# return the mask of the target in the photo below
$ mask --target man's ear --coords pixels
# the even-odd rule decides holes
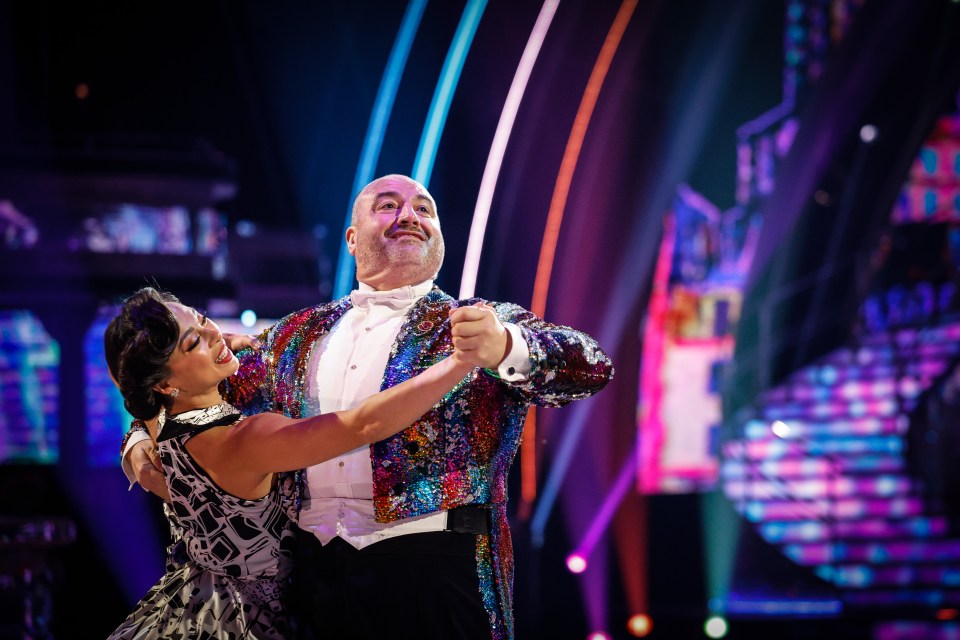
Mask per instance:
[[[356,229],[352,226],[346,230],[345,240],[347,248],[350,255],[355,256],[356,248]]]

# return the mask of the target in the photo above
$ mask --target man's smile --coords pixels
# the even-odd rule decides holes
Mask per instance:
[[[423,241],[426,241],[427,239],[426,235],[421,232],[418,232],[410,230],[399,230],[387,236],[392,239],[413,238]]]

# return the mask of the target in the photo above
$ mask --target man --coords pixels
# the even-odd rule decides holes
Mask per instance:
[[[422,185],[404,175],[388,175],[371,182],[357,195],[346,239],[348,251],[355,257],[359,287],[349,297],[286,316],[262,336],[262,348],[241,356],[241,369],[227,393],[243,411],[273,410],[297,417],[349,407],[382,388],[397,384],[458,348],[474,351],[480,367],[430,412],[399,435],[306,470],[300,480],[302,504],[294,563],[293,611],[300,617],[303,638],[511,638],[513,634],[512,597],[513,557],[507,518],[506,476],[518,448],[528,405],[560,406],[600,391],[613,373],[609,359],[591,338],[569,328],[548,324],[517,305],[453,299],[432,285],[444,257],[444,244],[434,199]],[[148,483],[150,465],[147,446],[137,448],[130,460]],[[449,313],[456,306],[459,323],[451,333]]]

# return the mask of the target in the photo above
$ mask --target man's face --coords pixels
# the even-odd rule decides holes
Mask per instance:
[[[346,232],[347,249],[356,259],[357,279],[379,290],[386,290],[419,283],[434,278],[443,262],[445,247],[434,200],[423,186],[406,176],[392,175],[377,179],[364,188],[355,204],[352,226]]]

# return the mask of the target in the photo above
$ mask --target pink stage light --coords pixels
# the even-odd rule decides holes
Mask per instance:
[[[575,574],[583,573],[587,567],[587,561],[585,557],[579,553],[572,553],[567,557],[566,562],[568,570]]]
[[[594,631],[587,636],[587,640],[611,640],[611,636],[605,632],[601,631]]]

